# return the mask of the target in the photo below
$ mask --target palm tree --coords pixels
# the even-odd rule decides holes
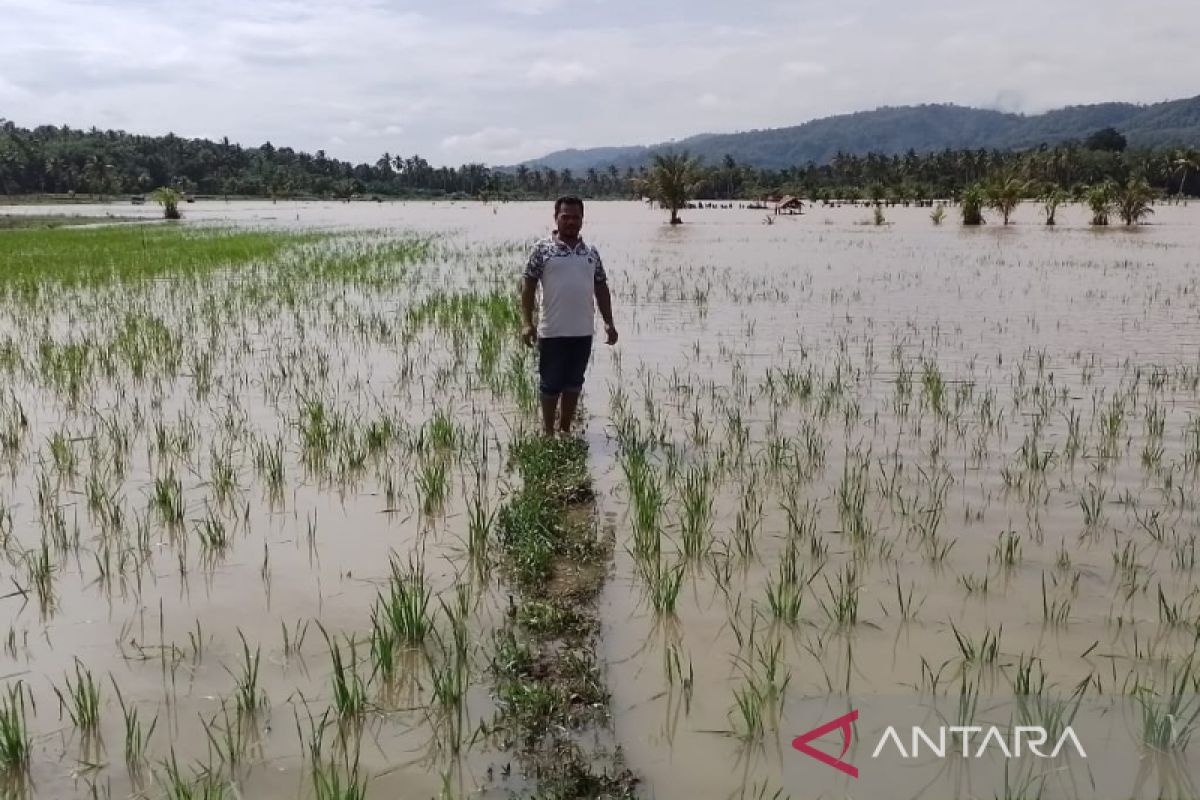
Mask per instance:
[[[1012,213],[1020,203],[1027,189],[1026,183],[1018,179],[1014,174],[1010,173],[998,176],[988,185],[986,192],[988,205],[1001,213],[1003,218],[1003,224],[1008,225]]]
[[[1092,224],[1096,226],[1105,226],[1109,224],[1109,218],[1113,205],[1113,188],[1111,183],[1106,182],[1089,187],[1085,194],[1085,201],[1093,213]]]
[[[962,195],[961,208],[963,224],[969,226],[976,226],[984,224],[985,220],[982,213],[986,197],[984,187],[977,183],[967,188]]]
[[[153,200],[163,206],[163,215],[165,219],[172,220],[176,220],[181,218],[181,214],[178,208],[179,202],[182,198],[181,194],[175,189],[170,187],[161,187],[152,194]]]
[[[701,179],[699,161],[690,157],[687,151],[652,155],[651,169],[642,183],[642,190],[652,199],[670,211],[670,225],[681,224],[677,211],[685,207],[693,195]]]
[[[1052,226],[1056,225],[1056,213],[1059,206],[1067,200],[1065,192],[1059,187],[1055,185],[1048,185],[1043,195],[1042,199],[1046,226]]]
[[[1115,208],[1126,226],[1132,226],[1140,223],[1147,216],[1154,214],[1154,210],[1150,207],[1150,203],[1154,196],[1154,192],[1144,179],[1131,179],[1128,183],[1115,192]]]
[[[1189,176],[1192,171],[1200,171],[1200,152],[1190,146],[1176,151],[1172,159],[1172,165],[1182,173],[1179,191],[1179,195],[1182,196]]]

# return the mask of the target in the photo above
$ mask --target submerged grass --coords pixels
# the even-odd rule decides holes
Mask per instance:
[[[155,225],[134,227],[118,226],[83,230],[69,229],[51,231],[23,230],[6,231],[0,238],[0,260],[6,267],[0,274],[0,284],[32,286],[49,282],[78,286],[97,286],[116,280],[127,281],[190,274],[209,269],[263,261],[273,258],[285,247],[319,240],[319,235]]]

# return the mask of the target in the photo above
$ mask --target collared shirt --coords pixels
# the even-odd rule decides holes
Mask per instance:
[[[573,248],[554,235],[539,240],[534,244],[524,271],[524,277],[539,281],[541,291],[538,333],[541,338],[591,336],[594,332],[594,287],[608,282],[598,249],[579,239]]]

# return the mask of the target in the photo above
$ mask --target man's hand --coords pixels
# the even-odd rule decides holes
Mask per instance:
[[[619,336],[618,332],[615,326],[610,324],[605,324],[606,342],[609,346],[615,345],[617,343]]]
[[[537,331],[535,326],[531,325],[526,325],[523,330],[521,338],[523,342],[527,347],[531,347],[535,345],[537,341]]]

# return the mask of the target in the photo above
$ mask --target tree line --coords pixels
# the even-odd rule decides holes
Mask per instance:
[[[103,196],[148,192],[165,186],[184,194],[268,197],[309,196],[347,198],[358,196],[532,199],[574,194],[590,198],[630,198],[653,194],[656,167],[597,167],[583,171],[525,166],[499,170],[479,163],[435,167],[422,157],[384,153],[373,163],[355,164],[329,157],[322,149],[313,154],[270,144],[247,148],[224,139],[220,141],[49,126],[26,129],[0,119],[0,194],[70,193]],[[1200,152],[1192,148],[1129,149],[1118,132],[1105,129],[1084,140],[1018,151],[984,150],[947,150],[896,155],[838,153],[828,164],[810,162],[783,169],[760,169],[727,156],[718,163],[705,164],[688,159],[686,197],[731,200],[790,194],[818,201],[827,199],[918,202],[940,198],[960,200],[970,188],[1004,175],[1013,178],[1026,196],[1043,196],[1051,186],[1073,197],[1099,185],[1126,186],[1132,181],[1143,182],[1153,194],[1200,195]]]

